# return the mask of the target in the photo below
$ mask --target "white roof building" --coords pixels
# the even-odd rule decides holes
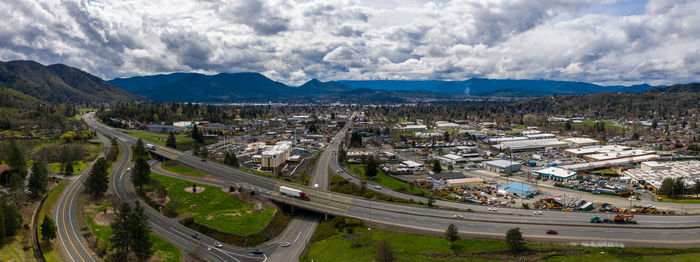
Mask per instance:
[[[576,174],[576,172],[561,168],[557,167],[551,167],[547,168],[538,170],[533,170],[533,172],[540,175],[549,177],[556,180],[560,180],[562,181],[566,180],[570,180],[574,178]]]

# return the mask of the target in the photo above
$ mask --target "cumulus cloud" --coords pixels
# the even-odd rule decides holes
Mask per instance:
[[[166,0],[135,1],[29,0],[7,0],[0,3],[0,60],[31,59],[47,64],[60,62],[77,67],[107,79],[168,72],[260,72],[276,80],[295,85],[312,78],[324,80],[351,79],[432,79],[463,80],[471,77],[556,79],[618,84],[647,82],[657,84],[697,81],[700,73],[700,17],[695,12],[700,9],[700,2],[679,0],[619,1],[611,0],[450,0],[444,1],[294,0],[189,0],[174,2]],[[621,7],[629,8],[632,3],[639,12],[611,12],[607,10]]]

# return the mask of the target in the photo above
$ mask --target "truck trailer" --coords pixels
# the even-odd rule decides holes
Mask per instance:
[[[146,144],[146,149],[150,150],[155,151],[156,149],[155,145],[151,144]]]
[[[282,186],[280,186],[279,191],[283,194],[294,197],[304,200],[310,200],[309,196],[307,195],[303,192],[299,190],[288,187]]]

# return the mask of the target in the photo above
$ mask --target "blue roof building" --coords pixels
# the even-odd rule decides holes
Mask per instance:
[[[533,186],[531,185],[518,182],[514,182],[512,183],[498,186],[499,190],[504,190],[507,192],[523,197],[529,198],[533,196],[533,195],[537,193],[537,189]]]

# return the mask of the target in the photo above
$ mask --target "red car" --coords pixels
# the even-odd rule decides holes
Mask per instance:
[[[551,229],[549,230],[548,231],[547,229],[546,234],[557,234],[559,233],[555,230]]]

